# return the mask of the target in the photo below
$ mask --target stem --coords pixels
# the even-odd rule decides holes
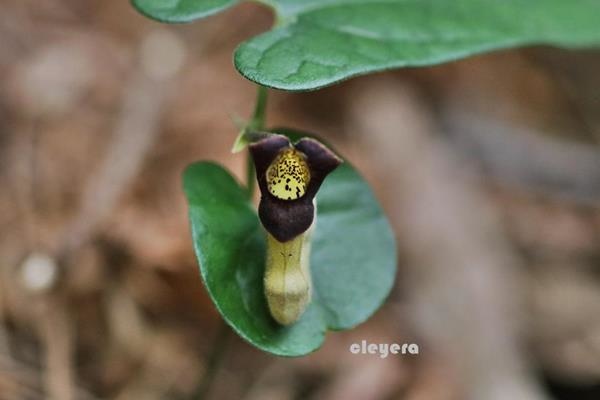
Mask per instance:
[[[266,87],[260,85],[258,86],[256,103],[252,118],[248,124],[246,129],[250,131],[259,131],[264,130],[267,99],[268,92]],[[255,185],[255,170],[252,158],[248,151],[247,157],[246,178],[247,193],[250,200],[253,196]]]
[[[259,85],[258,87],[257,94],[256,103],[253,115],[248,127],[249,130],[254,130],[259,131],[264,129],[265,117],[267,101],[267,96],[268,92],[266,87]]]
[[[216,334],[211,351],[208,357],[206,369],[204,376],[191,397],[189,398],[192,400],[202,400],[207,399],[213,382],[217,372],[223,360],[229,339],[230,335],[230,330],[225,322],[221,321],[221,325]]]

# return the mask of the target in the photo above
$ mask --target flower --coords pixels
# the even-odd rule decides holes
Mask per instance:
[[[302,138],[293,145],[285,135],[273,134],[250,145],[249,148],[255,164],[258,185],[261,192],[261,198],[258,211],[260,220],[267,231],[276,239],[281,242],[286,242],[305,232],[312,224],[315,212],[314,198],[326,176],[342,163],[341,159],[317,140],[310,138]]]

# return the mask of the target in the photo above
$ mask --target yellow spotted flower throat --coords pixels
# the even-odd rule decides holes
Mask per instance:
[[[291,148],[281,152],[270,165],[266,172],[267,186],[270,193],[277,198],[283,200],[295,200],[301,198],[305,193],[310,180],[310,175],[309,168],[305,160],[305,156],[295,149]]]

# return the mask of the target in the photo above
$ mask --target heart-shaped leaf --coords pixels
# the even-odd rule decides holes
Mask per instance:
[[[214,163],[200,162],[188,167],[184,175],[184,188],[189,204],[189,212],[194,247],[200,266],[201,274],[209,294],[222,316],[239,335],[257,347],[270,353],[286,356],[300,356],[316,350],[322,343],[327,330],[341,330],[351,328],[364,321],[380,307],[392,288],[396,267],[395,241],[389,224],[368,185],[349,164],[345,163],[327,177],[317,196],[317,223],[313,238],[311,257],[311,267],[314,289],[312,302],[298,322],[288,327],[279,326],[270,316],[263,291],[263,274],[265,263],[266,237],[253,205],[247,200],[247,193],[226,170]]]
[[[243,76],[262,85],[287,90],[305,90],[316,89],[353,76],[399,67],[431,65],[458,59],[482,52],[530,44],[547,44],[568,47],[592,46],[600,44],[600,1],[595,0],[327,0],[260,0],[273,8],[276,18],[275,28],[240,45],[235,53],[235,66]],[[139,8],[149,15],[161,20],[175,22],[193,19],[203,15],[196,10],[217,9],[214,4],[224,7],[236,2],[221,0],[134,0]],[[163,11],[170,8],[179,11],[172,17]]]

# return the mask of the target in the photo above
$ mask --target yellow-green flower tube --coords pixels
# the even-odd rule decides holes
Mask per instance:
[[[312,285],[309,260],[311,243],[310,239],[312,228],[286,242],[280,242],[267,232],[267,249],[266,266],[264,278],[264,290],[270,312],[273,318],[282,325],[289,325],[297,321],[304,312],[311,299],[312,291]]]

